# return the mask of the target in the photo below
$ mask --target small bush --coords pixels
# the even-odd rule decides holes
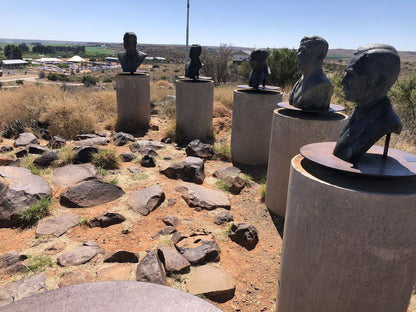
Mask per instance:
[[[85,75],[82,80],[82,82],[86,87],[95,86],[97,84],[98,80],[98,79],[94,77],[89,75]]]
[[[70,82],[70,78],[68,76],[61,74],[54,73],[50,73],[47,75],[47,79],[53,81],[59,81],[66,82]]]
[[[4,87],[3,86],[3,84],[0,80],[0,88]]]
[[[260,193],[261,201],[264,202],[265,200],[267,184],[266,183],[266,179],[265,177],[261,179],[260,184]]]
[[[168,124],[164,134],[165,137],[170,138],[174,141],[176,140],[176,121],[174,120],[170,120],[172,121]]]
[[[229,188],[227,183],[224,180],[220,179],[218,180],[217,180],[215,184],[218,189],[228,192],[230,192],[230,188]]]
[[[65,146],[61,148],[59,154],[58,159],[56,162],[56,166],[64,166],[72,163],[75,157],[76,156],[74,151],[69,146]]]
[[[225,142],[221,142],[223,143],[218,143],[214,144],[214,159],[216,159],[226,161],[231,161],[231,148],[229,144]]]
[[[92,155],[93,156],[92,163],[98,167],[105,169],[118,169],[120,166],[120,161],[121,163],[120,157],[119,157],[114,149],[103,149]]]
[[[85,217],[80,217],[78,224],[82,226],[83,225],[87,225],[88,223],[88,219]]]
[[[27,265],[26,272],[31,273],[37,273],[45,271],[47,267],[52,267],[54,263],[50,257],[40,254],[42,255],[31,256],[27,257],[29,258],[29,264]]]
[[[159,78],[162,80],[167,80],[170,78],[168,77],[164,75],[163,75]]]
[[[115,76],[106,76],[103,80],[103,82],[111,83],[112,82],[115,80]]]
[[[37,175],[41,174],[40,173],[40,170],[33,162],[35,158],[35,156],[33,155],[29,155],[24,157],[21,159],[21,167],[25,168],[30,170],[32,174]]]
[[[118,185],[119,181],[117,177],[116,177],[112,178],[112,179],[107,182],[114,185]]]
[[[19,85],[23,85],[24,83],[24,81],[22,80],[16,80],[16,84]]]
[[[50,214],[49,208],[50,208],[51,201],[51,197],[50,196],[46,196],[38,201],[37,203],[32,205],[26,210],[19,214],[19,220],[21,223],[22,227],[29,227],[35,224],[36,222]]]

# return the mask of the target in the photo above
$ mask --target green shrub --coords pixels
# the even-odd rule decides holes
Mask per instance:
[[[416,133],[416,73],[409,77],[409,79],[405,79],[396,83],[389,93],[394,103],[399,115],[405,126],[405,129],[409,130],[414,133]]]
[[[82,83],[87,87],[91,86],[95,86],[97,84],[98,80],[98,78],[96,78],[90,75],[85,75],[82,80]]]
[[[115,76],[106,76],[103,80],[103,82],[107,82],[107,83],[111,82],[110,83],[114,81],[115,80]]]
[[[121,163],[120,157],[119,157],[114,149],[103,149],[101,150],[100,150],[96,153],[94,153],[92,159],[92,163],[98,167],[105,169],[118,169],[120,166],[120,161]]]
[[[19,85],[23,85],[24,83],[24,81],[22,80],[16,80],[16,84]]]
[[[23,228],[24,227],[29,227],[35,224],[36,222],[50,214],[50,210],[49,210],[51,202],[51,197],[49,196],[45,196],[44,198],[40,199],[37,203],[32,205],[26,210],[19,214],[19,220]]]
[[[72,163],[76,155],[75,154],[71,147],[67,146],[65,146],[61,148],[58,156],[58,160],[56,162],[56,166],[64,166]]]
[[[300,77],[300,74],[297,69],[297,51],[294,49],[283,48],[281,49],[274,49],[271,54],[268,58],[267,62],[270,68],[271,72],[270,76],[267,79],[273,84],[278,85],[283,87],[286,85],[294,84]]]
[[[29,155],[24,157],[21,159],[21,167],[25,168],[30,170],[32,174],[37,175],[41,174],[40,173],[40,170],[33,162],[36,157],[33,155]]]
[[[54,73],[50,73],[47,75],[47,79],[53,81],[59,81],[66,82],[70,82],[70,80],[69,76],[68,76],[61,74]]]
[[[212,158],[225,161],[231,161],[231,148],[229,144],[225,142],[221,142],[223,143],[215,143],[214,146],[214,157]]]
[[[26,272],[37,273],[45,271],[47,267],[52,267],[54,263],[50,257],[40,254],[42,255],[29,256],[29,264],[27,265]]]

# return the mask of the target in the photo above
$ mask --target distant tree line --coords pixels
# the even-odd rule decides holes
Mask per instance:
[[[85,46],[59,46],[43,45],[39,43],[37,43],[32,49],[33,54],[34,53],[45,54],[55,54],[65,52],[71,52],[75,54],[78,54],[85,53]]]
[[[4,49],[4,54],[7,59],[22,59],[22,45],[17,46],[8,44],[10,45],[6,45]],[[25,44],[26,48],[28,47]]]

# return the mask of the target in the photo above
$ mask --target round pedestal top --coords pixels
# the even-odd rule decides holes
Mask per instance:
[[[307,112],[316,113],[320,113],[324,114],[327,113],[340,112],[345,110],[345,108],[343,106],[335,104],[330,104],[330,107],[327,109],[307,109],[309,108],[303,109],[299,108],[292,105],[287,102],[282,102],[278,103],[278,106],[283,108],[295,111]]]

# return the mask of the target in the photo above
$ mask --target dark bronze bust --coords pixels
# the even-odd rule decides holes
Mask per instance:
[[[328,44],[326,40],[317,36],[310,36],[302,38],[297,56],[297,68],[302,73],[302,77],[297,81],[292,90],[289,99],[289,103],[294,106],[303,109],[328,109],[333,91],[333,87],[330,81],[323,72],[322,67],[323,62],[327,54],[328,48]]]
[[[252,52],[250,56],[250,63],[252,70],[249,75],[249,86],[253,88],[258,89],[259,85],[262,84],[264,88],[266,84],[266,78],[270,75],[270,70],[266,62],[268,57],[268,54],[266,50],[258,49]]]
[[[132,74],[136,71],[147,55],[147,54],[136,49],[137,41],[137,36],[132,32],[126,32],[123,38],[123,42],[126,52],[122,53],[118,55],[122,68],[123,72],[129,72]]]
[[[185,67],[185,77],[187,77],[194,80],[199,79],[199,71],[202,67],[203,65],[200,60],[199,58],[202,52],[202,49],[200,45],[194,44],[193,44],[190,49],[189,56],[191,60]]]
[[[350,163],[357,163],[366,152],[370,148],[381,138],[385,135],[393,132],[399,134],[402,129],[402,124],[399,118],[392,108],[391,102],[387,96],[388,91],[397,79],[400,72],[400,59],[398,54],[394,47],[388,45],[376,44],[361,46],[355,52],[346,69],[342,82],[345,94],[345,99],[356,103],[356,107],[344,128],[332,154]]]

